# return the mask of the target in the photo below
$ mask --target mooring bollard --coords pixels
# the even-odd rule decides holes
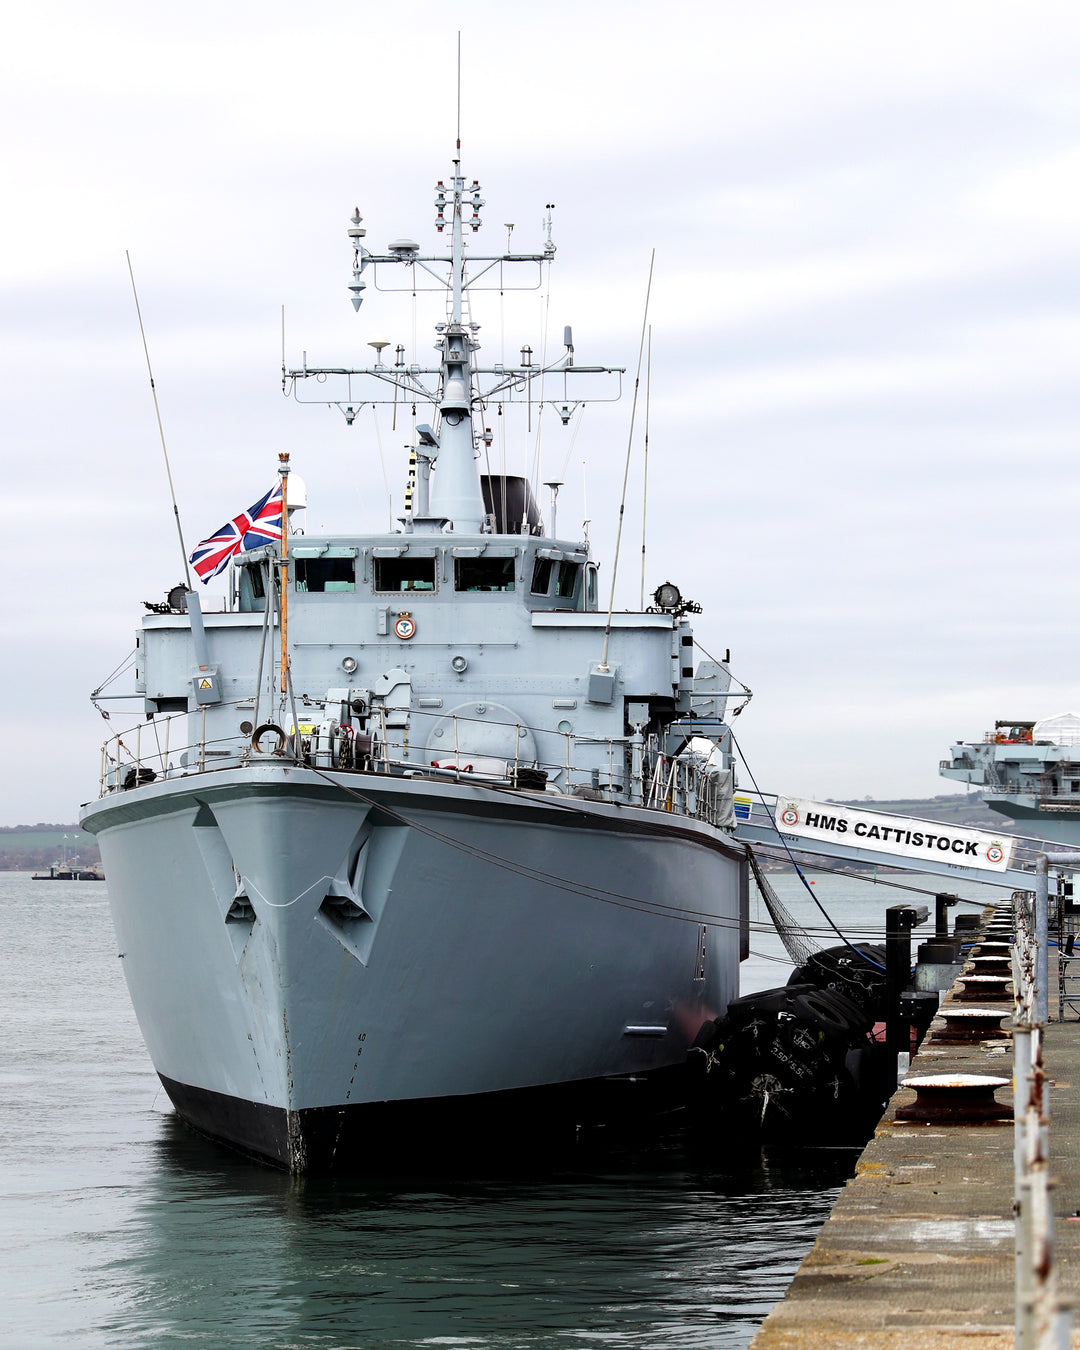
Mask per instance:
[[[1012,975],[998,975],[966,974],[959,977],[960,987],[953,996],[959,1001],[999,1000],[1004,1001],[1011,1000],[1013,996]]]
[[[1002,1020],[1007,1014],[1005,1009],[945,1006],[938,1010],[938,1015],[945,1023],[944,1027],[931,1033],[931,1040],[937,1043],[963,1043],[988,1040],[1008,1041],[1009,1034],[1001,1025]]]
[[[1008,1085],[1010,1079],[974,1074],[915,1075],[902,1080],[901,1086],[916,1090],[916,1102],[896,1109],[895,1119],[917,1122],[960,1125],[1012,1119],[1013,1108],[998,1102],[995,1097],[996,1088]]]

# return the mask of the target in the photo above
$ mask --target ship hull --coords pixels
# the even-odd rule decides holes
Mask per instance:
[[[1080,805],[1071,810],[1062,810],[1039,805],[1034,797],[1019,802],[1013,797],[1001,796],[995,797],[987,793],[984,798],[988,807],[1014,821],[1031,837],[1073,847],[1080,847]]]
[[[88,806],[83,823],[99,837],[124,973],[152,1061],[180,1115],[205,1133],[291,1170],[366,1170],[377,1137],[408,1143],[475,1133],[476,1121],[555,1130],[596,1109],[611,1078],[649,1074],[680,1064],[700,1025],[734,998],[746,919],[745,859],[727,835],[702,822],[635,808],[485,787],[374,775],[332,775],[286,766],[258,766],[151,784]]]

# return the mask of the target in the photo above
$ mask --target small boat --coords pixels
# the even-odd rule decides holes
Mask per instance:
[[[77,861],[52,863],[47,872],[36,872],[31,875],[33,880],[87,881],[104,881],[104,874],[96,868],[82,868],[78,866]]]

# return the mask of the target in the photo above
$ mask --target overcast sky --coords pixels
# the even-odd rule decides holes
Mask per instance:
[[[1080,10],[1074,3],[627,3],[322,4],[307,11],[278,3],[45,3],[8,10],[0,62],[3,127],[2,340],[4,694],[0,722],[10,764],[0,787],[0,824],[69,819],[96,792],[97,747],[107,731],[86,696],[130,652],[142,600],[157,598],[183,576],[124,255],[131,250],[189,546],[265,492],[282,449],[309,485],[309,527],[383,529],[387,515],[378,444],[400,501],[405,437],[389,426],[283,401],[279,377],[282,304],[291,362],[364,363],[373,336],[414,344],[412,307],[372,296],[356,316],[348,303],[347,217],[358,204],[377,248],[401,234],[432,242],[431,186],[448,172],[454,134],[456,29],[464,39],[463,170],[484,185],[485,248],[540,245],[544,203],[556,203],[550,331],[572,323],[578,361],[634,366],[653,247],[648,584],[671,579],[704,607],[695,631],[756,693],[736,730],[762,787],[820,797],[926,795],[954,790],[936,771],[952,739],[977,737],[999,717],[1039,717],[1079,706],[1076,563],[1080,180]],[[544,428],[544,477],[565,476],[559,534],[578,533],[583,515],[609,578],[630,397],[615,407],[589,406],[580,426]],[[539,344],[540,303],[501,307],[476,310],[487,355]],[[619,604],[636,605],[639,585],[640,459],[635,456],[630,542],[620,564]],[[419,308],[414,341],[425,360],[438,314]]]

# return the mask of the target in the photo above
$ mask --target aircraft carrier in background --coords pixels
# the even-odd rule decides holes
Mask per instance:
[[[988,807],[1017,823],[1024,833],[1067,845],[1080,846],[1080,715],[1069,712],[1038,721],[1001,719],[980,741],[956,742],[950,749],[950,758],[940,762],[941,776],[979,788]]]

